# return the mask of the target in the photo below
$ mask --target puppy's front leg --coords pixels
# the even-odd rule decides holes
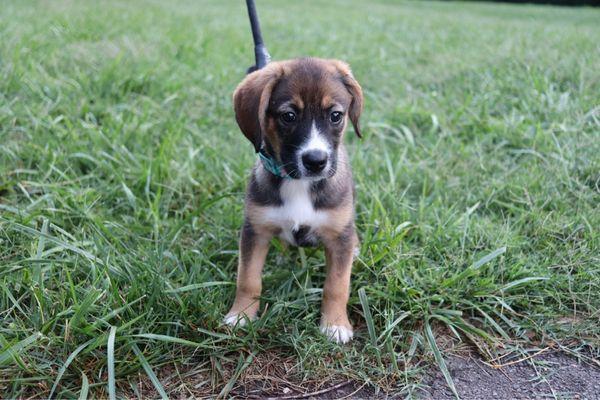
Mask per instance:
[[[347,315],[347,304],[349,295],[351,271],[354,252],[358,244],[358,239],[352,222],[342,232],[324,240],[327,268],[327,274],[324,286],[321,313],[321,331],[330,338],[339,343],[345,343],[352,339],[353,331]]]
[[[239,324],[242,327],[246,322],[245,316],[249,319],[255,319],[259,308],[259,297],[261,293],[262,285],[262,271],[268,250],[270,240],[271,236],[264,232],[258,232],[251,224],[248,220],[245,220],[242,230],[239,249],[239,256],[237,282],[236,293],[234,303],[224,320],[226,324],[233,325]]]

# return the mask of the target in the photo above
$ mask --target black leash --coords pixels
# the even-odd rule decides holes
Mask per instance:
[[[247,8],[251,26],[254,44],[255,60],[256,64],[248,69],[248,73],[255,71],[262,68],[270,62],[271,58],[263,41],[259,22],[254,0],[246,0]]]

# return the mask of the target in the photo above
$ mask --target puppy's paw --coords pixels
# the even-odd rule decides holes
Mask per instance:
[[[331,340],[335,342],[343,344],[349,342],[353,337],[353,331],[351,327],[349,327],[338,325],[326,325],[328,326],[321,325],[320,329],[323,334],[327,336]]]
[[[255,317],[249,317],[247,314],[243,313],[234,313],[230,312],[224,317],[223,322],[227,325],[234,327],[242,327],[246,325],[249,319],[254,321]]]

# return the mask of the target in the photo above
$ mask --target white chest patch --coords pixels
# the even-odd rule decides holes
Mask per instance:
[[[271,223],[281,228],[282,231],[280,236],[291,244],[295,244],[293,233],[294,230],[298,230],[300,226],[305,225],[315,229],[327,222],[327,214],[322,211],[315,210],[312,203],[310,195],[310,181],[298,180],[289,180],[282,183],[280,194],[284,205],[277,207],[273,207],[268,210],[266,214],[266,219]]]

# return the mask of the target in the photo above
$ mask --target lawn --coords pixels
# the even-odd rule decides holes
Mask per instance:
[[[427,366],[444,369],[443,354],[469,346],[490,362],[501,355],[553,347],[591,358],[600,355],[600,14],[599,9],[452,2],[358,1],[257,2],[266,42],[275,60],[307,55],[346,60],[365,91],[362,140],[346,135],[357,186],[357,225],[361,240],[360,258],[355,262],[349,310],[356,331],[353,343],[342,346],[328,342],[317,330],[325,260],[322,250],[298,250],[273,243],[265,271],[261,319],[235,332],[220,323],[232,300],[245,184],[256,155],[235,124],[230,96],[254,58],[245,6],[242,1],[8,1],[2,3],[0,22],[0,398],[22,397],[131,396],[281,394],[284,388],[311,391],[348,379],[376,390],[417,396]]]

